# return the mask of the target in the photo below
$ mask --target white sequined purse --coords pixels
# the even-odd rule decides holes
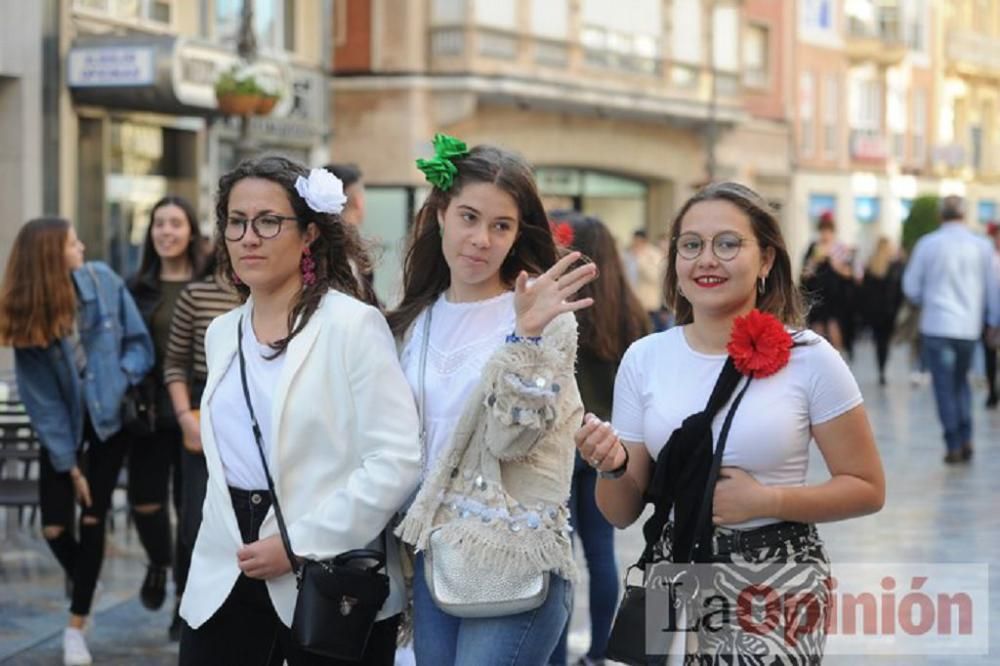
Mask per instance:
[[[499,575],[488,567],[476,564],[462,551],[460,544],[449,543],[442,535],[442,526],[432,529],[424,555],[424,575],[432,599],[441,610],[453,616],[474,618],[506,616],[536,609],[544,603],[548,595],[550,572]],[[420,434],[422,454],[426,451],[424,420],[425,409],[424,380],[432,310],[428,309],[424,323],[419,375],[420,397],[419,409],[421,422]]]

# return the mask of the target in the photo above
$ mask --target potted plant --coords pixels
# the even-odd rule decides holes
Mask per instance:
[[[219,111],[229,115],[236,115],[267,114],[273,109],[278,100],[278,96],[263,88],[256,80],[254,76],[240,71],[239,67],[235,66],[228,71],[222,74],[216,82],[215,89]]]

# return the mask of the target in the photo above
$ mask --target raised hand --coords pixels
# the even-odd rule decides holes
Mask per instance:
[[[595,264],[589,263],[567,272],[570,266],[582,256],[580,252],[571,252],[561,259],[543,274],[530,282],[527,272],[523,271],[518,275],[515,284],[515,292],[516,334],[523,337],[534,337],[541,336],[544,329],[555,317],[565,312],[580,310],[593,304],[593,298],[585,298],[573,301],[569,300],[582,286],[595,279],[599,273]]]

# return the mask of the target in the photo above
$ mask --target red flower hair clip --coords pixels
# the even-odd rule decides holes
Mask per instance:
[[[754,378],[763,378],[775,374],[788,363],[793,342],[792,338],[782,323],[772,315],[753,309],[746,315],[735,319],[730,340],[726,348],[740,373]]]
[[[572,245],[574,238],[574,234],[572,226],[569,222],[550,222],[550,227],[555,243],[559,246],[568,248]]]

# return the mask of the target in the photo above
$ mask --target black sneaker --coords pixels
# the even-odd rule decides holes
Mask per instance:
[[[179,642],[181,637],[182,627],[183,622],[179,616],[179,607],[180,603],[179,600],[175,606],[172,620],[168,630],[169,640],[173,642]]]
[[[153,565],[147,566],[147,572],[140,591],[140,599],[144,607],[150,610],[157,610],[162,607],[166,596],[167,568]]]

